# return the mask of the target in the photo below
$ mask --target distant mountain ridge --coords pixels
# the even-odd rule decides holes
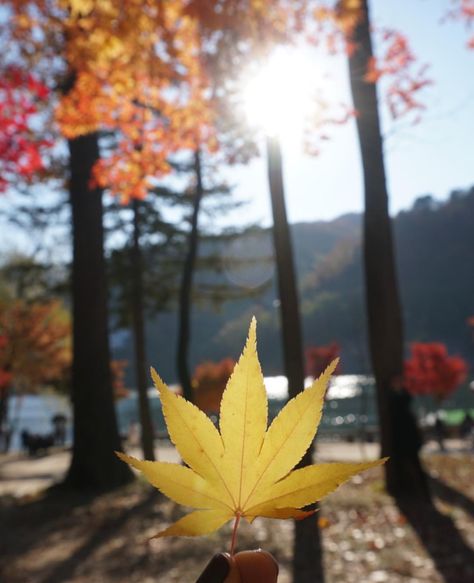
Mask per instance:
[[[474,337],[465,320],[474,314],[474,188],[464,192],[454,191],[446,202],[438,202],[430,197],[420,197],[410,210],[399,213],[394,221],[397,259],[404,314],[407,348],[411,341],[440,341],[472,362],[474,358]],[[350,213],[329,221],[298,223],[291,226],[300,293],[305,346],[325,344],[336,340],[342,347],[342,373],[366,373],[370,370],[367,348],[361,245],[362,215]],[[203,305],[194,306],[192,320],[191,367],[204,360],[218,360],[228,356],[238,358],[251,315],[256,314],[259,324],[259,351],[265,375],[274,375],[282,372],[278,305],[272,268],[262,268],[259,274],[270,279],[268,288],[256,298],[241,299],[226,303],[217,308]],[[176,313],[162,313],[148,323],[148,357],[152,365],[158,368],[167,381],[175,382]],[[252,254],[271,249],[271,233],[267,228],[252,234],[253,240],[242,243],[246,253]],[[118,357],[132,360],[132,341],[126,341],[116,352]],[[227,282],[234,279],[223,266],[222,274],[211,276]],[[222,248],[223,258],[227,251]]]

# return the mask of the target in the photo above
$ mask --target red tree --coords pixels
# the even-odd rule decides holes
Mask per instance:
[[[404,374],[406,390],[413,395],[432,395],[436,400],[440,401],[446,398],[467,378],[467,363],[459,356],[449,356],[445,345],[441,343],[413,343],[411,347],[411,358],[405,362]]]
[[[339,356],[340,352],[340,347],[338,343],[332,342],[331,344],[320,346],[313,346],[309,347],[305,350],[306,366],[306,373],[314,378],[319,377],[322,373],[333,360]],[[336,369],[335,374],[340,374],[340,365]]]

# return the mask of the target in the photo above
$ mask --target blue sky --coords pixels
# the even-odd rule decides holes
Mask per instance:
[[[410,206],[417,197],[424,194],[431,194],[440,199],[447,196],[452,189],[470,187],[474,181],[474,51],[466,48],[469,31],[459,22],[442,22],[449,4],[448,0],[372,0],[372,18],[377,25],[395,28],[406,33],[419,60],[430,65],[429,74],[434,83],[424,91],[423,98],[426,109],[419,124],[414,126],[404,121],[394,125],[384,114],[385,152],[392,214]],[[303,155],[292,145],[284,149],[285,180],[288,214],[291,222],[330,219],[347,212],[361,211],[363,207],[363,196],[359,154],[354,122],[333,131],[331,141],[326,144],[320,156],[311,158]],[[272,223],[264,162],[261,158],[245,168],[237,168],[230,172],[230,179],[236,186],[236,195],[250,201],[245,210],[245,220],[250,216],[267,224]],[[347,95],[347,66],[344,58],[332,59],[330,66],[342,93]]]

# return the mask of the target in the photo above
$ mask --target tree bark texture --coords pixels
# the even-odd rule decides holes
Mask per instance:
[[[103,254],[102,193],[100,189],[90,187],[91,170],[99,155],[97,134],[91,134],[69,141],[70,161],[70,196],[72,215],[73,258],[72,273],[73,333],[72,398],[74,418],[74,439],[72,459],[65,485],[76,488],[94,490],[104,490],[113,488],[129,481],[133,477],[128,467],[115,456],[114,451],[121,449],[111,384],[105,263]]]
[[[411,410],[411,398],[403,389],[403,328],[392,233],[388,204],[388,195],[376,88],[375,84],[366,82],[364,77],[373,54],[370,32],[370,23],[367,0],[363,0],[361,4],[362,16],[356,28],[354,38],[355,50],[349,59],[351,90],[357,115],[356,120],[362,162],[365,192],[365,208],[363,230],[363,244],[369,343],[372,367],[375,378],[380,430],[382,456],[391,456],[385,467],[387,488],[391,494],[397,497],[429,497],[427,481],[419,459],[420,437],[415,418]]]
[[[302,336],[297,285],[290,234],[285,205],[281,151],[277,138],[268,138],[267,145],[268,172],[273,218],[273,233],[282,331],[284,366],[285,374],[288,380],[289,398],[295,397],[304,387],[304,366]],[[298,583],[318,583],[324,581],[320,533],[314,517],[294,522],[293,575],[293,582]],[[298,466],[301,467],[312,463],[312,448],[310,448]]]
[[[189,235],[188,249],[184,264],[179,296],[179,320],[177,354],[177,370],[179,381],[181,385],[184,397],[188,400],[193,401],[193,393],[189,368],[189,351],[191,331],[190,319],[191,313],[191,300],[194,274],[198,248],[199,239],[198,222],[202,199],[204,194],[202,179],[202,171],[200,150],[195,151],[194,167],[196,180],[196,188],[194,196],[192,216],[191,217],[191,227]]]
[[[132,286],[131,300],[135,361],[135,376],[138,394],[139,414],[141,429],[141,444],[144,458],[153,461],[155,457],[154,450],[154,431],[147,390],[148,382],[146,348],[146,335],[144,318],[143,263],[142,253],[140,245],[140,202],[134,198],[132,203],[133,217],[133,239],[130,254]]]

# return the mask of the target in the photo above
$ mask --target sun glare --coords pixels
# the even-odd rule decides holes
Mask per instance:
[[[314,63],[312,67],[309,56],[305,52],[290,48],[274,51],[264,64],[248,73],[243,80],[242,100],[245,113],[250,125],[260,128],[269,136],[276,136],[282,139],[298,139],[302,137],[305,124],[312,111],[315,102]]]

